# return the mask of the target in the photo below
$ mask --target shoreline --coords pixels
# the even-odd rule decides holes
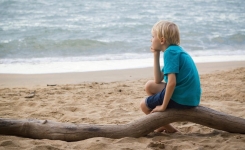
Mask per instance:
[[[98,71],[84,72],[61,73],[36,74],[0,74],[0,87],[26,87],[43,86],[47,86],[47,84],[78,84],[86,82],[112,82],[128,80],[136,80],[148,78],[153,78],[153,67],[148,67],[146,68],[127,69],[117,70]],[[214,72],[219,71],[227,70],[241,67],[245,67],[245,61],[230,61],[228,62],[214,62],[196,63],[198,70],[200,75]]]

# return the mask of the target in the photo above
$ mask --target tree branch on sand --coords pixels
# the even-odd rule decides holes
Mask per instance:
[[[150,114],[130,122],[126,124],[118,125],[105,125],[83,124],[61,123],[51,121],[47,120],[32,120],[30,119],[26,120],[8,119],[0,118],[0,134],[5,135],[12,135],[36,139],[49,139],[54,140],[73,141],[77,141],[95,137],[119,138],[128,137],[139,137],[147,135],[155,129],[167,124],[174,122],[188,121],[206,126],[212,128],[229,132],[234,133],[238,133],[245,134],[245,119],[233,116],[220,112],[211,109],[203,106],[199,106],[195,108],[178,110],[176,109],[169,109],[163,112],[159,112]]]

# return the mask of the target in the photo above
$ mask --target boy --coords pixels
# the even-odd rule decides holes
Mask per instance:
[[[145,91],[149,96],[145,100],[141,101],[140,107],[145,114],[164,111],[166,109],[173,108],[182,109],[187,108],[191,108],[199,105],[200,101],[201,93],[201,88],[199,76],[196,66],[190,55],[186,52],[179,46],[180,42],[180,37],[179,30],[177,25],[171,22],[167,21],[159,21],[152,27],[151,51],[154,55],[154,80],[148,81],[145,85]],[[174,127],[168,124],[155,130],[155,132],[164,132],[173,133],[177,131]],[[164,52],[164,67],[160,71],[159,57],[161,51]],[[162,82],[163,78],[166,83]]]

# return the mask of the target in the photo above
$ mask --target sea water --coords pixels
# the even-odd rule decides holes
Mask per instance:
[[[167,20],[175,22],[179,26],[181,37],[181,45],[193,58],[195,62],[234,61],[245,60],[245,0],[184,0],[180,1],[174,0],[165,0],[161,1],[157,0],[91,0],[87,1],[83,0],[79,1],[75,0],[34,0],[0,0],[0,73],[15,73],[26,74],[45,73],[78,72],[149,67],[153,66],[153,56],[150,51],[151,41],[151,28],[158,20]]]

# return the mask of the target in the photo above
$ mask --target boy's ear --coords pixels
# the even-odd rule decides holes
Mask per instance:
[[[162,37],[161,40],[161,44],[165,44],[166,41],[164,37]]]

